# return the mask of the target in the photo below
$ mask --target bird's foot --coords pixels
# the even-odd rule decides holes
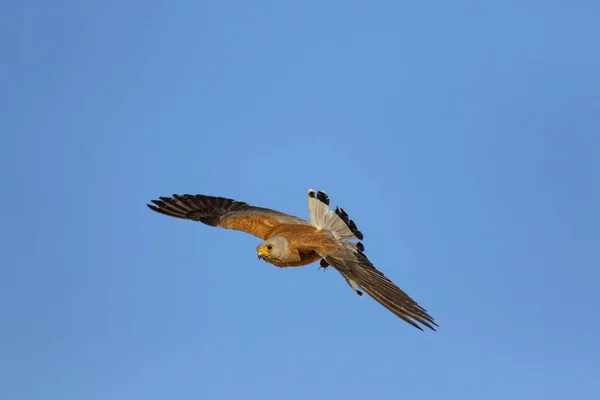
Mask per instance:
[[[322,267],[324,271],[331,265],[329,264],[323,259],[321,259],[320,263],[320,267],[318,269],[319,271]]]

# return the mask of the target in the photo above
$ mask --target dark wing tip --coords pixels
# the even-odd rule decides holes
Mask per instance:
[[[380,271],[376,269],[364,254],[359,249],[360,242],[355,245],[357,251],[344,251],[343,253],[331,254],[324,259],[340,272],[347,280],[349,279],[355,282],[357,286],[368,294],[375,300],[397,316],[409,324],[422,331],[424,330],[420,325],[427,327],[433,331],[437,331],[434,327],[439,327],[432,317],[428,313],[428,312]]]
[[[164,205],[165,204],[158,200],[151,200],[157,205],[150,204],[146,204],[149,209],[160,214],[162,214],[168,216],[179,218],[186,219],[185,215],[183,213],[177,212],[173,210],[169,210],[165,208],[163,208]]]
[[[210,226],[217,226],[228,213],[249,208],[246,203],[226,198],[198,194],[194,195],[188,194],[174,194],[170,197],[161,196],[158,200],[151,200],[151,204],[147,204],[148,208],[156,212],[169,216],[201,222]]]
[[[423,328],[418,324],[420,324],[430,329],[435,332],[438,331],[433,327],[439,327],[428,314],[425,313],[420,315],[414,315],[414,311],[408,314],[402,313],[392,312],[396,315],[402,319],[406,322],[420,330],[423,331]]]

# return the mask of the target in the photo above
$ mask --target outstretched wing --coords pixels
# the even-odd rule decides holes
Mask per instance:
[[[310,225],[303,219],[270,209],[252,206],[247,203],[221,197],[208,196],[199,194],[193,195],[187,194],[179,195],[175,194],[171,197],[159,197],[160,200],[152,200],[152,204],[146,204],[150,209],[156,212],[173,217],[201,222],[210,226],[243,231],[261,238],[266,239],[271,231],[282,224]]]
[[[324,256],[325,261],[338,270],[356,292],[361,294],[356,286],[360,287],[374,299],[400,318],[417,328],[423,330],[416,322],[420,323],[435,331],[434,326],[438,326],[424,308],[423,308],[395,284],[376,269],[364,254],[351,244],[344,244],[342,249]]]

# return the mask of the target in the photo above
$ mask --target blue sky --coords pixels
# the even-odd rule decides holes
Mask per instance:
[[[600,69],[598,3],[590,1],[448,2],[292,2],[24,1],[0,4],[0,127],[0,172],[3,184],[0,298],[0,391],[5,399],[334,399],[443,399],[598,398],[600,394],[599,252],[600,234]],[[333,205],[343,206],[365,234],[366,253],[374,264],[429,311],[440,325],[438,332],[419,332],[369,298],[358,299],[335,270],[317,271],[318,265],[281,270],[256,259],[257,237],[154,214],[145,205],[149,200],[175,193],[199,193],[224,196],[308,218],[306,189],[327,190]]]

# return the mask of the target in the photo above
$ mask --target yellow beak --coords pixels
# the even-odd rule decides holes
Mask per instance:
[[[258,257],[262,259],[263,258],[267,257],[269,254],[268,249],[267,251],[266,247],[264,247],[258,250]]]

